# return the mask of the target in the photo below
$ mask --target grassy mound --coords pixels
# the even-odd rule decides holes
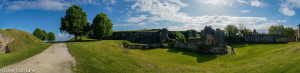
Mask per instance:
[[[27,32],[19,30],[13,29],[8,29],[6,30],[0,30],[0,33],[4,34],[13,38],[14,38],[14,41],[9,43],[9,48],[11,53],[4,54],[0,54],[0,68],[7,65],[12,64],[16,62],[18,62],[30,57],[41,52],[45,49],[51,45],[51,43],[45,43],[31,34]]]
[[[235,45],[236,49],[235,48],[236,55],[216,56],[206,55],[202,55],[194,52],[162,48],[142,50],[143,49],[126,49],[121,47],[122,40],[104,40],[100,41],[89,39],[85,41],[76,42],[76,41],[67,43],[70,53],[75,57],[77,61],[77,65],[75,70],[79,73],[96,73],[101,72],[126,73],[155,72],[188,72],[186,73],[195,72],[209,72],[216,73],[214,72],[229,73],[235,72],[240,73],[284,73],[295,73],[300,72],[300,43],[276,44],[253,44]]]

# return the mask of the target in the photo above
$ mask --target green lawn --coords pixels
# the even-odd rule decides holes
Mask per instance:
[[[13,29],[8,29],[6,30],[0,30],[0,33],[4,34],[13,38],[14,38],[14,41],[8,44],[11,52],[12,53],[0,54],[0,68],[4,66],[12,64],[23,60],[41,52],[52,44],[53,43],[45,43],[29,33],[24,31]]]
[[[75,71],[79,73],[94,73],[105,72],[122,73],[126,73],[155,72],[188,72],[186,73],[195,72],[209,72],[213,73],[218,72],[229,73],[227,72],[258,73],[283,73],[281,72],[295,73],[300,72],[300,43],[276,44],[255,44],[239,45],[235,45],[236,49],[235,48],[236,55],[215,56],[203,55],[193,52],[170,49],[160,48],[144,50],[138,49],[126,49],[121,47],[122,40],[103,40],[101,41],[89,39],[88,40],[75,42],[75,41],[67,43],[70,53],[75,57],[77,61],[77,65]]]

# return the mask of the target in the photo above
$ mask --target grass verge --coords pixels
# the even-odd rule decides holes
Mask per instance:
[[[51,43],[45,43],[29,33],[24,31],[13,29],[9,29],[5,30],[0,30],[0,33],[4,34],[13,38],[14,38],[14,41],[9,43],[9,48],[11,52],[12,53],[0,54],[0,68],[4,66],[5,66],[21,61],[37,54],[41,52],[45,49],[51,45],[53,44]]]
[[[284,44],[251,44],[235,45],[235,49],[236,55],[227,55],[223,56],[213,55],[202,55],[194,52],[163,48],[149,49],[127,49],[121,47],[122,40],[104,40],[100,41],[95,41],[77,42],[75,41],[67,43],[70,53],[75,57],[77,61],[76,72],[81,73],[92,73],[107,72],[120,73],[153,72],[188,72],[186,73],[195,72],[209,72],[213,73],[217,72],[226,73],[245,73],[243,72],[252,73],[283,73],[281,72],[290,73],[295,73],[300,72],[300,43],[295,42]],[[84,38],[84,39],[93,40],[93,39]]]

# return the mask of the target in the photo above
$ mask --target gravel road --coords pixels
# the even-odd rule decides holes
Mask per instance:
[[[56,43],[49,47],[41,53],[27,59],[17,63],[2,68],[2,73],[73,73],[71,69],[76,65],[76,60],[72,57],[68,51],[67,45],[64,43]],[[7,72],[4,72],[5,71]]]

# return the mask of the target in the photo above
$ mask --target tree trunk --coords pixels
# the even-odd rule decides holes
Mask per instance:
[[[77,40],[77,35],[75,35],[75,40]]]
[[[80,40],[82,40],[83,34],[81,34]]]

